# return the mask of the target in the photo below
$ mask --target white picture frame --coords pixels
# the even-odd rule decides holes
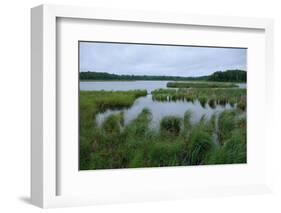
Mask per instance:
[[[198,183],[194,183],[194,188],[183,187],[182,189],[172,186],[156,191],[150,192],[149,189],[142,193],[132,192],[135,190],[120,192],[124,194],[120,196],[118,191],[111,192],[107,191],[98,195],[58,195],[59,175],[61,168],[58,164],[59,155],[57,141],[58,137],[57,126],[58,109],[57,88],[59,87],[57,79],[57,49],[58,45],[57,40],[57,22],[59,18],[69,19],[92,20],[103,20],[124,22],[145,23],[149,23],[172,26],[197,26],[219,28],[223,28],[230,31],[236,29],[250,29],[263,31],[264,35],[264,66],[262,73],[267,78],[263,79],[252,79],[252,85],[256,82],[263,80],[265,84],[265,88],[260,91],[264,93],[264,106],[272,107],[272,97],[271,92],[273,89],[272,81],[273,77],[273,21],[269,19],[246,18],[236,17],[223,17],[196,15],[156,13],[141,11],[129,11],[68,6],[42,5],[31,9],[31,54],[32,60],[31,65],[31,82],[32,80],[31,95],[32,100],[31,107],[31,198],[32,203],[43,208],[52,207],[87,205],[103,203],[130,202],[129,201],[135,202],[147,200],[160,200],[202,196],[245,194],[270,192],[270,170],[269,161],[261,168],[257,172],[264,175],[261,179],[253,184],[249,184],[248,182],[231,185],[222,184],[217,186],[201,187]],[[262,146],[270,146],[269,138],[272,115],[269,109],[263,120],[266,130],[263,134],[265,140]],[[182,173],[178,170],[168,169],[172,178]],[[138,174],[148,172],[144,170],[138,170]],[[266,151],[264,151],[264,161],[266,156]],[[154,168],[149,171],[153,172]]]

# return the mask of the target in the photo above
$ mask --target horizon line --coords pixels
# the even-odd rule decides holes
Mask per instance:
[[[193,76],[189,76],[173,75],[157,75],[141,74],[120,74],[108,72],[102,71],[81,71],[80,69],[79,73],[84,72],[90,72],[101,73],[105,73],[115,75],[120,75],[118,76],[122,75],[135,76],[156,76],[173,77],[200,77],[209,76],[215,73],[215,72],[219,72],[234,71],[242,71],[247,72],[247,70],[241,69],[227,69],[225,70],[218,70],[213,72],[208,75],[203,75]]]

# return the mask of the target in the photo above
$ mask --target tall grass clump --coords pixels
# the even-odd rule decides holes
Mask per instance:
[[[231,137],[231,132],[236,126],[236,111],[234,110],[226,110],[221,113],[220,114],[218,118],[218,125],[219,133],[218,135],[220,143],[222,144],[228,139]]]
[[[239,108],[244,111],[246,110],[246,96],[245,96],[241,97],[241,98],[238,103],[237,106]]]
[[[192,112],[188,110],[188,112],[187,110],[184,114],[183,125],[184,123],[184,129],[189,130],[192,128],[191,120]]]
[[[212,99],[209,99],[208,103],[211,108],[214,109],[216,105],[215,99],[211,98]]]
[[[166,116],[162,118],[160,122],[160,129],[162,133],[166,134],[166,133],[174,135],[178,135],[181,129],[182,119],[178,117],[174,116]]]
[[[162,138],[163,139],[158,138],[158,140],[156,140],[150,144],[149,149],[147,149],[146,160],[147,164],[153,167],[174,166],[178,166],[183,165],[182,161],[184,158],[185,149],[185,145],[183,141],[179,140],[174,141],[174,143],[171,143],[171,139],[169,140]]]
[[[113,115],[109,115],[105,120],[102,125],[102,129],[105,133],[113,136],[117,136],[121,131],[122,122],[123,118],[122,119],[123,115],[121,114],[111,114]]]
[[[198,98],[199,101],[202,107],[205,108],[207,102],[207,98],[204,96],[202,96]]]
[[[203,164],[204,161],[210,151],[214,146],[214,143],[212,142],[212,138],[210,134],[200,125],[198,125],[191,133],[188,147],[189,151],[189,155],[188,160],[190,165],[199,165]]]
[[[233,131],[230,138],[224,143],[222,147],[217,147],[217,149],[209,155],[209,159],[204,163],[208,164],[231,164],[236,163],[234,164],[241,163],[246,163],[247,161],[247,147],[245,142],[244,141],[243,134],[238,130],[234,130],[236,131]]]
[[[130,122],[129,125],[126,126],[124,132],[127,136],[127,137],[138,138],[143,137],[148,133],[150,128],[149,129],[150,122],[152,118],[152,115],[149,109],[145,108],[144,108],[141,113],[137,116],[137,118]]]
[[[246,129],[246,119],[245,114],[241,113],[237,110],[226,110],[220,114],[218,120],[218,126],[219,138],[221,146],[217,147],[209,156],[205,163],[208,164],[224,164],[243,163],[247,163],[247,147],[246,140],[247,136]]]

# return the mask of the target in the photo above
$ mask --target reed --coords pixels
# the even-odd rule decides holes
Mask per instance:
[[[149,167],[176,166],[203,165],[231,163],[244,163],[247,161],[246,142],[246,113],[239,108],[231,110],[226,110],[221,113],[215,114],[210,118],[203,116],[198,123],[192,123],[191,119],[193,115],[192,111],[186,111],[183,117],[167,116],[162,119],[160,123],[160,127],[155,129],[151,127],[152,115],[149,109],[145,108],[139,113],[135,119],[125,125],[124,122],[124,116],[123,112],[110,115],[99,126],[95,122],[95,114],[103,110],[110,108],[131,106],[137,97],[146,95],[146,91],[109,92],[101,91],[99,92],[82,92],[80,95],[80,145],[79,149],[80,161],[79,165],[82,170],[105,169]],[[196,89],[168,90],[161,90],[153,91],[152,95],[162,95],[166,97],[167,93],[172,97],[180,96],[183,93],[188,93],[186,97],[195,100],[200,95],[207,99],[201,100],[207,106],[210,99],[214,99],[214,104],[218,104],[218,100],[222,101],[226,96],[224,91],[208,91],[211,89]],[[234,95],[229,98],[236,102],[236,97],[239,101],[244,94],[243,90],[238,89],[234,92],[228,91]]]
[[[181,126],[182,122],[181,118],[174,116],[167,116],[163,117],[160,123],[160,129],[163,134],[169,134],[178,135],[181,129]]]
[[[237,85],[232,83],[216,82],[205,82],[201,81],[203,82],[168,82],[167,85],[168,88],[235,88],[239,86]]]
[[[183,88],[179,89],[159,89],[152,91],[152,97],[154,101],[188,101],[193,102],[197,99],[203,108],[209,105],[209,107],[214,108],[218,105],[224,106],[229,104],[233,107],[237,106],[240,110],[246,110],[246,89],[242,89],[236,88],[235,89],[229,88],[223,88],[225,89],[220,88],[212,89],[213,88],[208,89],[204,88],[192,88],[188,89]]]
[[[92,161],[90,157],[93,151],[93,147],[97,148],[97,144],[100,145],[104,142],[106,137],[103,137],[103,134],[99,131],[95,122],[95,117],[98,112],[102,112],[108,109],[124,108],[132,106],[135,100],[139,97],[148,95],[146,90],[133,90],[129,91],[80,91],[79,102],[79,129],[80,133],[79,138],[80,147],[79,152],[80,158],[79,165],[80,169],[91,169],[91,161]],[[122,122],[122,120],[119,121]]]

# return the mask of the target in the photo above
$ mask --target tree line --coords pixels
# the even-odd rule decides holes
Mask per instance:
[[[219,71],[212,74],[208,76],[190,77],[174,76],[167,76],[163,75],[159,76],[151,75],[121,75],[113,74],[105,72],[93,72],[89,71],[85,72],[80,72],[79,74],[80,80],[85,81],[90,80],[99,81],[116,81],[123,80],[127,81],[146,80],[153,80],[174,81],[200,81],[213,81],[234,82],[246,82],[246,71],[240,70],[228,70],[224,71]]]
[[[214,81],[231,82],[246,82],[247,80],[247,75],[246,71],[238,70],[229,70],[222,72],[223,71],[218,71],[209,76],[208,79],[210,81]]]

